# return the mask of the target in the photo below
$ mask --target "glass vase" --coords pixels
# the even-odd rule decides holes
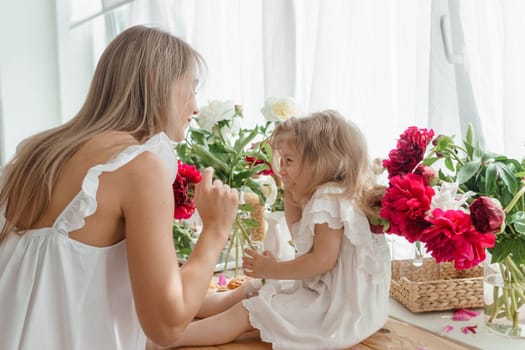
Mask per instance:
[[[500,262],[495,263],[491,263],[491,256],[488,252],[484,265],[484,302],[485,324],[489,331],[496,334],[513,337],[525,338],[525,265],[516,263],[510,255]]]
[[[292,245],[290,244],[291,236],[287,226],[284,211],[276,211],[272,212],[266,212],[265,218],[267,225],[267,231],[264,240],[264,249],[270,251],[277,260],[289,260],[293,259],[295,255],[295,251]]]

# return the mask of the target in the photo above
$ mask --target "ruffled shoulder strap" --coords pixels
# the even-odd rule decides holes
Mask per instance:
[[[312,236],[314,233],[314,224],[327,223],[330,228],[337,229],[344,226],[344,234],[351,241],[353,245],[359,246],[372,244],[373,238],[373,234],[371,233],[368,220],[364,213],[355,205],[353,201],[344,196],[344,188],[334,183],[329,183],[319,187],[313,195],[303,211],[303,218],[296,229],[309,231]]]
[[[177,171],[177,157],[172,144],[170,140],[166,134],[162,132],[153,136],[143,144],[129,146],[105,163],[96,165],[89,169],[82,183],[81,190],[73,199],[58,217],[55,221],[53,227],[63,234],[68,235],[69,232],[82,228],[85,224],[85,218],[91,215],[96,211],[97,205],[96,196],[99,184],[99,176],[104,172],[112,172],[124,166],[141,154],[148,151],[156,155],[163,160],[169,172],[172,183],[175,179]]]
[[[310,235],[314,235],[315,224],[327,223],[330,228],[336,229],[344,227],[344,235],[356,249],[355,251],[357,264],[368,272],[373,275],[381,276],[389,266],[390,256],[389,250],[384,235],[375,234],[371,232],[368,220],[365,214],[357,207],[353,201],[343,196],[344,189],[336,184],[327,184],[318,188],[305,208],[303,216],[308,215],[304,222],[300,225],[300,229],[308,231]]]

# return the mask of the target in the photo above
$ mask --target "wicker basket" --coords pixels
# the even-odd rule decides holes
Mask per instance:
[[[412,264],[413,259],[392,261],[392,279],[390,289],[390,294],[403,305],[413,312],[438,311],[462,308],[475,308],[483,306],[483,269],[481,265],[468,270],[455,270],[453,263],[436,263],[433,258],[425,258],[422,266],[417,267]]]

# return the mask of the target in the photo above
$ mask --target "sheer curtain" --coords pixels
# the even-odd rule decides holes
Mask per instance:
[[[88,40],[93,51],[88,65],[90,74],[102,50],[101,39],[109,40],[108,33],[115,34],[125,27],[137,24],[156,25],[168,30],[187,41],[203,55],[208,65],[208,75],[198,97],[200,103],[204,104],[213,99],[229,99],[244,106],[247,125],[262,121],[260,110],[266,97],[292,96],[298,101],[305,113],[326,108],[337,109],[360,126],[368,140],[370,152],[373,156],[385,156],[388,150],[394,146],[396,137],[409,125],[427,126],[428,76],[430,41],[430,0],[387,1],[383,0],[250,0],[135,0],[130,4],[106,14],[104,22],[99,18],[75,27],[67,35]],[[87,87],[86,72],[73,71],[72,75],[83,79],[64,83],[68,117],[72,116]],[[68,61],[84,60],[76,50],[70,50]]]
[[[471,76],[473,91],[487,148],[494,152],[501,153],[520,159],[525,155],[525,21],[525,2],[518,0],[495,1],[491,0],[462,0],[459,7],[462,26],[465,38],[465,50],[467,66]]]

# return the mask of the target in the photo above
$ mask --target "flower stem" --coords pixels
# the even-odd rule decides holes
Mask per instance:
[[[514,196],[507,206],[504,210],[504,211],[506,214],[510,212],[510,211],[521,197],[522,197],[525,192],[525,186],[523,186]]]
[[[520,331],[519,319],[520,309],[525,303],[525,296],[524,292],[525,286],[522,282],[524,281],[524,275],[519,266],[512,260],[511,256],[507,256],[504,260],[498,263],[503,283],[502,286],[493,285],[493,304],[487,307],[487,311],[490,311],[490,315],[487,321],[487,325],[493,323],[495,319],[505,317],[512,325],[510,330],[510,334],[516,334]]]

